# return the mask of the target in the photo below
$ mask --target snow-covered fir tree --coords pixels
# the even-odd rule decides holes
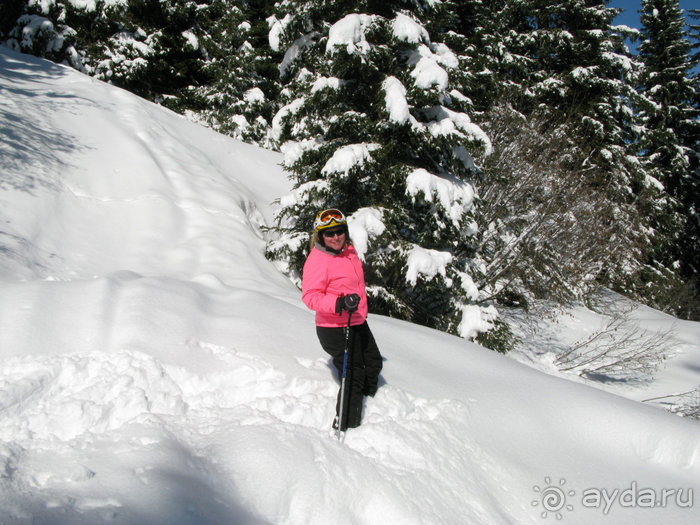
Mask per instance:
[[[689,35],[692,43],[691,50],[691,77],[693,84],[693,107],[695,112],[694,127],[683,135],[683,144],[690,149],[690,182],[687,194],[688,202],[685,208],[689,210],[683,241],[689,255],[686,259],[692,263],[688,265],[694,276],[690,281],[694,287],[695,307],[688,317],[694,320],[700,319],[700,281],[700,232],[700,9],[690,9],[688,16]]]
[[[508,2],[490,2],[501,44],[492,62],[502,86],[484,123],[494,142],[494,150],[478,183],[479,193],[484,196],[481,239],[487,261],[487,281],[497,293],[540,296],[558,300],[580,298],[601,283],[618,284],[639,269],[640,245],[649,239],[638,206],[650,198],[644,175],[630,145],[635,141],[635,119],[629,103],[636,96],[630,81],[640,72],[623,43],[623,38],[610,25],[616,11],[606,7],[604,2],[523,0]]]
[[[643,103],[639,109],[645,132],[640,146],[646,166],[652,176],[662,185],[668,197],[664,207],[655,217],[654,227],[658,232],[659,239],[650,255],[649,268],[646,278],[653,293],[654,304],[661,307],[670,307],[672,312],[683,315],[686,308],[684,287],[677,277],[678,269],[688,277],[695,276],[697,271],[697,172],[691,166],[698,126],[697,114],[693,104],[695,89],[689,73],[692,65],[690,56],[691,46],[685,27],[685,17],[677,0],[643,0],[641,13],[642,35],[639,52],[645,68],[640,87]],[[676,286],[664,288],[657,285],[670,280]]]
[[[475,197],[471,179],[476,170],[471,153],[490,150],[490,140],[466,113],[467,98],[452,87],[449,75],[459,67],[459,60],[447,45],[434,41],[418,17],[428,14],[429,5],[422,2],[357,2],[348,8],[346,2],[282,2],[277,18],[286,54],[280,68],[287,85],[284,94],[289,102],[275,117],[274,130],[296,182],[294,193],[282,199],[279,217],[279,238],[270,244],[268,252],[298,283],[315,213],[326,207],[339,207],[349,215],[350,232],[366,266],[369,294],[375,310],[471,338],[491,326],[494,311],[475,305],[483,296],[475,284],[479,261],[472,240],[478,228],[472,217]]]
[[[642,80],[641,91],[649,103],[641,109],[646,131],[642,147],[658,178],[674,198],[678,199],[681,195],[684,180],[688,173],[688,155],[681,145],[679,138],[681,131],[691,125],[694,90],[689,74],[690,68],[690,41],[686,38],[685,19],[677,0],[643,0],[641,13],[642,39],[639,46],[640,56],[646,66]]]
[[[425,27],[436,26],[430,33],[437,39],[446,44],[454,51],[460,62],[459,70],[451,72],[450,82],[459,87],[460,92],[467,96],[470,109],[475,116],[490,107],[502,91],[502,83],[497,75],[498,64],[502,59],[504,50],[499,32],[499,20],[492,9],[491,2],[480,0],[445,0],[442,4],[443,17],[438,17],[436,22]]]
[[[74,2],[70,0],[48,0],[40,2],[14,0],[2,5],[3,23],[0,27],[0,38],[11,48],[66,63],[86,73],[124,88],[239,138],[261,142],[267,134],[277,93],[276,79],[269,74],[272,57],[266,48],[260,44],[260,35],[267,37],[268,28],[264,15],[273,9],[265,0],[244,1],[240,0],[143,0],[96,2]]]
[[[215,43],[215,59],[208,62],[207,69],[211,74],[212,82],[199,90],[207,105],[198,114],[209,126],[221,132],[242,140],[266,146],[270,145],[267,141],[273,116],[277,108],[276,102],[279,96],[279,73],[276,66],[281,57],[276,57],[268,43],[269,18],[273,11],[272,1],[264,0],[216,0],[211,7],[216,10],[209,26],[211,41]]]
[[[71,3],[59,0],[49,0],[41,3],[37,3],[25,0],[6,0],[0,4],[0,42],[7,47],[21,52],[43,57],[56,62],[64,62],[79,70],[84,71],[81,55],[76,47],[78,32],[73,28],[66,24],[66,17],[70,17],[76,10]],[[98,23],[94,27],[94,34],[98,34],[103,25]],[[95,10],[89,12],[89,17],[100,19]]]
[[[40,2],[24,2],[21,11],[12,28],[3,33],[3,38],[9,47],[68,64],[87,73],[125,88],[141,96],[161,103],[179,111],[202,106],[203,100],[196,100],[196,88],[211,81],[204,66],[208,59],[208,50],[214,48],[206,43],[207,37],[205,30],[209,6],[222,0],[215,0],[201,5],[191,0],[172,0],[165,2],[154,0],[141,0],[106,2],[73,2],[69,0],[47,0]]]

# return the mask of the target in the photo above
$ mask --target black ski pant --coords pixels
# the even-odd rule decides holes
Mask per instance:
[[[363,395],[373,395],[377,391],[379,374],[382,368],[382,357],[368,324],[366,322],[360,325],[350,327],[346,373],[343,419],[340,423],[340,429],[354,428],[360,425],[362,416]],[[342,386],[342,377],[345,343],[345,327],[317,327],[317,333],[321,346],[331,356]],[[336,416],[339,412],[341,393],[339,388],[336,405]]]

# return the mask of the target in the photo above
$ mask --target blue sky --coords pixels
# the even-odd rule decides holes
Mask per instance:
[[[610,7],[621,8],[625,10],[613,20],[614,24],[619,25],[625,25],[632,27],[639,28],[640,26],[639,15],[637,11],[641,8],[641,0],[611,0],[608,5]]]
[[[611,0],[608,5],[610,7],[615,7],[624,9],[624,12],[614,19],[614,23],[618,25],[625,25],[638,28],[640,27],[639,14],[637,11],[641,8],[641,0]],[[698,0],[680,0],[680,6],[685,12],[686,16],[691,8],[695,8],[700,7]]]
[[[635,28],[640,28],[641,25],[638,12],[641,8],[641,0],[612,0],[608,3],[608,7],[615,7],[625,9],[613,21],[613,25],[626,25]],[[687,20],[689,20],[688,14],[690,9],[700,7],[698,0],[680,0],[680,6],[684,11]],[[628,41],[627,43],[632,53],[636,53],[637,43],[632,43]],[[696,71],[700,66],[699,66],[692,71]],[[698,23],[696,20],[692,22]]]

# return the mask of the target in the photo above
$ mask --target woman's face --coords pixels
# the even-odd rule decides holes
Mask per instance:
[[[344,247],[345,241],[345,230],[342,228],[334,228],[332,229],[323,231],[322,234],[324,237],[324,242],[327,247],[332,249],[336,251],[340,251]]]

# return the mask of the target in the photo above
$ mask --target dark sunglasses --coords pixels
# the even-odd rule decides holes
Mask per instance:
[[[341,228],[340,229],[326,230],[325,229],[322,233],[325,238],[331,238],[337,236],[343,235],[345,234],[345,230]]]

